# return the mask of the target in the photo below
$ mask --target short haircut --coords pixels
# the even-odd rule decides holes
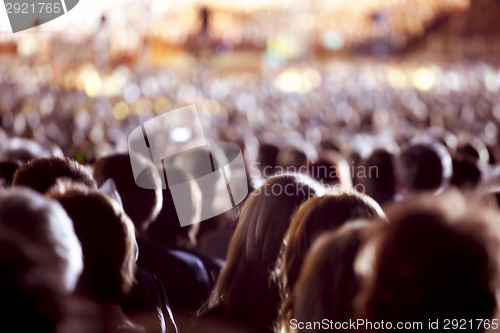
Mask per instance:
[[[368,174],[366,177],[359,179],[365,188],[365,193],[375,199],[380,205],[393,200],[396,193],[396,179],[394,163],[394,156],[388,151],[384,149],[375,149],[370,155],[370,156],[363,161],[362,165],[364,169]],[[371,174],[371,168],[375,168],[376,174],[374,175]]]
[[[422,143],[411,144],[402,150],[396,162],[396,171],[398,183],[400,187],[413,192],[437,190],[448,182],[452,174],[452,162],[450,154],[442,144],[435,142],[426,142]]]
[[[279,150],[276,160],[276,165],[281,168],[287,171],[292,172],[297,172],[300,167],[306,164],[307,160],[306,154],[298,148],[294,146],[285,146]]]
[[[481,183],[483,175],[481,168],[477,160],[458,156],[453,158],[453,175],[450,182],[451,184],[460,188],[467,189],[471,189],[477,187]]]
[[[29,189],[15,188],[0,191],[0,309],[3,325],[20,332],[53,333],[64,320],[64,298],[73,291],[83,268],[82,257],[82,250],[76,236],[70,219],[59,204]]]
[[[16,170],[12,184],[14,186],[27,186],[42,194],[46,193],[50,188],[56,184],[59,178],[67,178],[84,184],[92,189],[97,188],[90,172],[86,168],[71,158],[66,157],[62,158],[56,157],[49,157],[35,159],[21,166]]]
[[[22,164],[20,161],[16,160],[3,160],[5,161],[0,161],[0,180],[3,184],[5,187],[9,187],[13,181],[14,175],[16,171]]]
[[[74,288],[83,266],[82,261],[82,251],[70,219],[62,207],[56,201],[48,199],[29,189],[23,188],[14,188],[6,190],[0,190],[0,227],[10,230],[11,238],[22,240],[20,246],[24,247],[28,254],[37,256],[33,260],[37,266],[32,268],[33,279],[37,276],[40,281],[33,280],[27,276],[30,283],[41,284],[64,293],[71,292]],[[8,253],[1,252],[2,261],[11,259]],[[34,274],[41,270],[44,274]],[[46,283],[40,280],[46,279]]]
[[[334,185],[340,184],[348,188],[352,187],[352,181],[349,167],[344,157],[340,154],[334,151],[328,151],[320,154],[320,158],[316,161],[314,163],[308,164],[308,171],[309,175],[323,184]]]
[[[267,178],[275,173],[277,162],[277,157],[279,152],[279,148],[273,144],[269,144],[263,143],[265,144],[260,144],[258,151],[258,164],[263,174],[263,177]]]
[[[0,158],[3,160],[17,160],[25,163],[37,158],[50,157],[58,156],[62,158],[63,154],[60,148],[54,144],[46,142],[42,143],[30,139],[18,137],[13,137],[6,142],[0,150]]]
[[[129,154],[116,154],[100,158],[94,165],[94,176],[99,187],[108,179],[113,179],[122,200],[124,210],[134,223],[138,231],[144,232],[152,221],[156,218],[162,206],[163,199],[161,185],[154,189],[145,189],[138,186],[135,181]],[[161,179],[149,179],[148,183],[156,183],[160,184]],[[143,177],[155,177],[155,173],[146,173]],[[141,156],[135,156],[137,159]]]
[[[84,257],[84,268],[82,276],[83,291],[89,296],[101,302],[117,302],[127,295],[131,288],[134,281],[135,267],[135,237],[133,224],[115,201],[103,193],[80,186],[73,186],[65,184],[59,184],[47,194],[59,201],[73,221],[76,234],[81,241]]]

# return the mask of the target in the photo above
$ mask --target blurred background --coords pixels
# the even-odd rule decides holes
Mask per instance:
[[[208,138],[244,143],[248,160],[255,160],[257,142],[280,141],[275,138],[286,132],[285,144],[300,146],[307,154],[315,155],[313,147],[331,138],[363,151],[364,135],[370,135],[372,142],[387,137],[402,141],[437,128],[450,132],[450,140],[459,142],[462,135],[480,139],[490,150],[490,159],[494,160],[500,120],[500,0],[330,0],[243,0],[239,1],[163,0],[82,0],[75,8],[62,17],[43,25],[13,34],[4,7],[0,7],[0,121],[3,137],[21,136],[59,144],[65,154],[85,163],[115,151],[127,151],[127,135],[140,123],[169,110],[191,104],[197,105]]]

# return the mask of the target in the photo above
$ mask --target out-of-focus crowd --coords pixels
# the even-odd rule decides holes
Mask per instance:
[[[200,65],[188,71],[170,69],[134,72],[123,66],[105,74],[88,65],[60,73],[54,66],[0,66],[0,182],[0,316],[5,327],[17,327],[15,331],[60,332],[195,332],[318,332],[326,328],[353,331],[341,323],[361,319],[373,324],[357,327],[354,331],[378,332],[377,323],[410,324],[438,322],[439,329],[466,327],[471,333],[498,329],[498,247],[500,243],[498,124],[500,120],[500,71],[484,63],[461,63],[437,66],[381,64],[364,61],[348,63],[300,64],[284,69],[269,68],[258,72],[212,70]],[[249,195],[241,205],[199,224],[180,227],[174,195],[154,172],[140,175],[146,183],[161,185],[148,189],[138,187],[128,151],[127,135],[142,123],[176,107],[195,103],[207,138],[239,144],[247,166]],[[190,181],[182,200],[192,215],[218,202],[201,197],[201,183]],[[169,171],[182,184],[197,178],[188,166],[199,163],[196,155],[180,156]],[[174,141],[189,141],[191,132],[173,130],[166,134]]]

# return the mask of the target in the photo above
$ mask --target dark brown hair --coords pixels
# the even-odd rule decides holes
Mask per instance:
[[[102,302],[117,302],[127,294],[132,286],[134,280],[135,266],[135,236],[132,222],[115,201],[106,195],[94,190],[90,190],[80,186],[62,184],[51,190],[49,195],[59,201],[73,221],[74,229],[81,243],[84,257],[84,268],[82,276],[82,282],[83,292],[95,299]]]
[[[82,250],[73,229],[71,221],[62,207],[56,202],[26,188],[13,188],[8,190],[0,190],[0,311],[5,329],[21,332],[55,332],[64,320],[64,298],[73,292],[83,267],[82,258]]]
[[[96,185],[93,178],[88,170],[83,166],[71,158],[66,157],[62,158],[58,157],[50,157],[46,158],[42,158],[34,159],[27,163],[21,166],[16,170],[12,184],[14,186],[20,186],[20,185],[29,187],[44,195],[50,188],[56,184],[58,178],[67,178],[77,182],[83,183],[92,189],[96,189]]]
[[[145,189],[138,186],[135,181],[132,168],[129,154],[116,154],[100,158],[94,165],[94,176],[99,187],[108,179],[113,179],[122,200],[124,210],[131,219],[139,232],[144,232],[152,221],[156,218],[162,206],[162,194],[161,185],[156,187],[156,189]],[[153,171],[149,173],[144,173],[143,177],[148,177],[147,181],[156,184],[161,184],[161,181]],[[139,160],[140,156],[134,156]]]
[[[325,233],[315,242],[308,253],[299,277],[293,291],[295,318],[300,322],[320,322],[325,318],[338,322],[346,322],[354,318],[354,312],[353,301],[359,289],[360,282],[354,271],[354,262],[362,241],[362,234],[373,224],[366,221],[357,221],[348,223],[336,230]],[[306,330],[311,333],[323,330]]]
[[[277,309],[279,305],[279,292],[277,284],[269,282],[270,272],[276,260],[283,237],[289,225],[292,214],[302,202],[315,195],[319,191],[318,184],[307,176],[295,174],[271,176],[261,187],[253,191],[245,203],[239,223],[230,243],[226,264],[221,273],[207,305],[207,308],[222,307],[224,312],[228,317],[245,325],[265,331],[271,331],[273,322],[277,314]]]
[[[293,298],[292,291],[300,273],[301,268],[307,252],[316,238],[325,231],[337,229],[346,222],[353,219],[376,217],[383,217],[384,215],[379,205],[371,197],[353,191],[313,198],[303,204],[294,215],[289,228],[286,234],[280,256],[277,261],[272,277],[279,282],[282,302],[279,318],[277,325],[286,328],[287,323],[293,314]]]
[[[467,321],[476,318],[487,319],[492,318],[496,305],[494,283],[497,277],[498,268],[494,260],[497,255],[498,227],[492,224],[498,224],[500,218],[497,213],[489,212],[484,208],[469,204],[458,193],[439,197],[431,196],[420,196],[408,202],[399,203],[388,210],[389,223],[378,227],[366,246],[370,249],[371,259],[366,267],[372,267],[365,272],[365,277],[359,299],[359,317],[372,321],[411,322],[439,319],[463,319]],[[470,332],[478,332],[484,329],[475,325],[466,329]]]

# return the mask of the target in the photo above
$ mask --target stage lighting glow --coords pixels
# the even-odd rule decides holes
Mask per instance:
[[[123,87],[117,79],[112,75],[108,75],[102,78],[102,94],[107,97],[115,97],[119,95]]]
[[[328,30],[323,34],[322,41],[324,47],[330,50],[337,50],[341,49],[344,45],[344,38],[337,32],[332,30]]]
[[[279,90],[283,92],[288,93],[298,92],[302,90],[302,85],[300,72],[296,70],[289,70],[283,72],[276,77],[275,81],[275,85]]]
[[[413,83],[415,87],[416,88],[421,91],[428,91],[433,88],[436,80],[434,73],[429,69],[423,67],[416,70],[413,75]]]
[[[305,93],[317,87],[321,82],[321,76],[317,70],[310,68],[301,71],[294,69],[287,70],[279,74],[275,79],[274,83],[277,89],[283,92],[288,93]]]
[[[407,87],[407,82],[405,73],[400,69],[398,68],[390,68],[387,73],[387,79],[389,83],[393,88],[398,89],[403,89]]]
[[[500,85],[500,79],[497,75],[496,71],[491,67],[487,66],[483,71],[483,76],[484,82],[486,87],[489,91],[494,93],[499,91]]]
[[[165,112],[171,108],[172,104],[170,100],[162,97],[154,101],[153,112],[157,115],[161,114]]]
[[[205,101],[202,106],[202,112],[208,115],[213,116],[217,115],[220,111],[220,105],[218,101],[211,99]]]
[[[318,70],[317,70],[313,68],[308,68],[303,71],[303,76],[309,80],[311,82],[312,88],[315,88],[320,85],[321,81],[321,75]]]
[[[116,120],[122,120],[128,117],[130,109],[127,103],[123,101],[119,101],[121,102],[116,103],[113,109],[113,114]]]
[[[102,86],[102,81],[98,73],[94,71],[92,71],[87,74],[84,80],[84,89],[86,93],[89,97],[96,97],[100,93]]]

